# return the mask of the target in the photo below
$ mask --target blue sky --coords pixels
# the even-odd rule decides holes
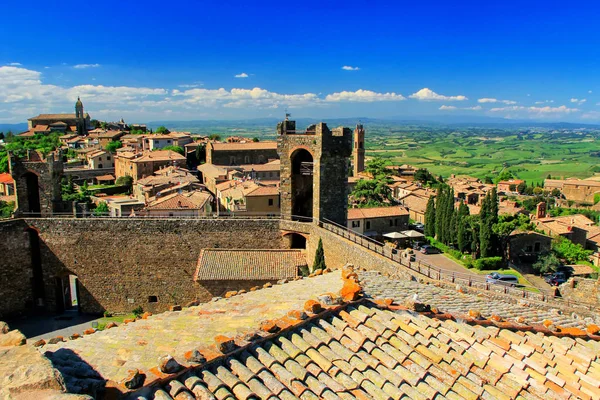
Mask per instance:
[[[297,117],[374,117],[463,115],[556,121],[600,122],[600,34],[597,27],[600,15],[600,5],[593,2],[524,1],[480,2],[423,1],[265,2],[211,1],[169,2],[147,1],[137,4],[126,1],[79,2],[3,1],[0,29],[0,122],[21,122],[41,112],[71,112],[76,97],[80,95],[92,117],[111,120],[123,117],[129,121],[282,117],[286,108]]]

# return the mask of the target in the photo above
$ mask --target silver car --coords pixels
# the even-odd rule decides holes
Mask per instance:
[[[486,276],[486,282],[489,283],[497,284],[514,287],[519,284],[518,278],[516,276],[508,274],[500,274],[496,272]]]

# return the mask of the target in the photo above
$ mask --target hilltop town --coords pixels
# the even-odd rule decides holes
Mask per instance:
[[[464,175],[436,176],[418,165],[396,164],[368,154],[368,124],[333,128],[322,122],[301,129],[288,115],[273,128],[275,140],[178,132],[162,127],[153,131],[143,124],[93,121],[78,98],[74,114],[41,114],[28,120],[28,129],[5,142],[6,172],[0,174],[0,194],[6,218],[0,222],[0,276],[10,284],[0,288],[0,336],[0,395],[7,398],[47,395],[57,398],[125,398],[148,399],[234,398],[598,398],[600,299],[598,268],[600,264],[600,181],[589,179],[547,179],[536,185],[503,172],[493,180]],[[66,323],[52,330],[49,323],[34,324],[56,314],[69,316]],[[81,324],[67,322],[75,316],[94,316]]]

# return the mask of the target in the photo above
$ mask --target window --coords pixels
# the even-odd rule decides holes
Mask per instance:
[[[171,140],[167,140],[167,143],[171,143]]]
[[[246,164],[249,164],[250,162],[250,158],[249,156],[245,156],[245,157],[244,159]]]
[[[98,161],[102,161],[102,157],[100,157],[99,156]]]
[[[389,221],[389,226],[393,226],[393,221],[391,218]]]
[[[354,221],[352,221],[352,227],[355,228],[359,228],[360,226],[360,221],[358,220]]]
[[[394,222],[394,226],[398,226],[398,219],[395,219]]]
[[[525,248],[525,251],[528,253],[532,252],[533,248],[531,245],[527,245]]]
[[[371,225],[370,221],[367,221],[366,224],[366,229],[370,229]]]
[[[107,161],[110,161],[111,157],[109,156],[107,156]]]
[[[268,204],[269,206],[273,206],[274,202],[273,199],[268,199]]]
[[[540,252],[541,248],[541,243],[539,242],[535,242],[534,247],[534,252]]]
[[[158,300],[157,296],[148,296],[148,302],[151,303],[157,303],[158,301]]]

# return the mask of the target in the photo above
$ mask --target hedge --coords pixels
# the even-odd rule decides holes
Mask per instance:
[[[486,258],[480,258],[473,261],[473,267],[479,270],[495,270],[499,269],[502,265],[502,257],[488,257]]]

